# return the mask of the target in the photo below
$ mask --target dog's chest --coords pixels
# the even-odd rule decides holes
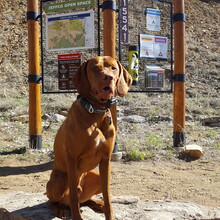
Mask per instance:
[[[99,137],[95,138],[94,143],[94,147],[97,148],[101,147],[105,141],[105,138],[101,136],[97,136]]]
[[[82,172],[86,172],[87,171],[95,168],[100,162],[103,158],[110,158],[111,154],[112,153],[115,139],[115,130],[113,125],[111,125],[107,130],[103,130],[103,127],[92,126],[90,130],[88,132],[88,140],[86,148],[86,150],[81,156],[79,161],[79,165],[78,169]]]

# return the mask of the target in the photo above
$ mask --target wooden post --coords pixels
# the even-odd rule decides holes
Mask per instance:
[[[116,57],[116,2],[113,0],[104,0],[102,5],[103,13],[104,26],[103,31],[104,31],[103,35],[104,43],[104,55],[106,56],[110,56],[114,58]],[[113,122],[116,129],[117,131],[117,110],[116,106],[111,108],[112,118],[113,116]],[[117,139],[116,141],[114,151],[113,153],[117,153],[118,152]]]
[[[113,0],[104,0],[103,3],[103,10],[104,28],[104,55],[107,56],[112,56],[114,59],[116,56],[116,49],[115,51],[116,45],[116,6],[116,2]],[[115,7],[115,11],[114,9]]]
[[[40,98],[41,100],[40,91],[40,69],[39,36],[39,24],[37,19],[38,17],[38,0],[27,0],[27,12],[28,34],[28,50],[29,72],[28,78],[29,84],[29,139],[29,144],[30,148],[37,149],[41,149],[42,145],[42,128],[41,111]]]
[[[174,15],[173,19],[174,23],[174,102],[173,109],[174,107],[173,136],[173,143],[174,147],[177,147],[185,145],[185,17],[184,0],[175,0],[174,3]]]

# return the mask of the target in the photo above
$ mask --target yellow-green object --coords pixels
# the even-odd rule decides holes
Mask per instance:
[[[129,65],[128,70],[130,74],[131,75],[133,80],[132,85],[138,85],[138,70],[139,66],[138,53],[138,46],[130,46],[129,49]]]

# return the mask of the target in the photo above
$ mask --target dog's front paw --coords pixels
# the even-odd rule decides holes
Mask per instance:
[[[95,210],[96,211],[103,212],[104,214],[104,202],[100,201],[92,200],[94,199],[89,199],[89,200],[80,204],[82,206],[89,206],[90,208]]]
[[[56,202],[57,203],[51,202],[49,202],[49,205],[52,209],[56,217],[63,219],[66,219],[67,217],[67,212],[69,209],[68,207]]]

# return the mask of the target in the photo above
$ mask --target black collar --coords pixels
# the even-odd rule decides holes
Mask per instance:
[[[98,108],[90,104],[84,97],[80,96],[78,96],[77,99],[79,99],[80,102],[85,109],[90,113],[98,113],[102,114],[108,112],[109,109],[107,107],[104,109]]]
[[[106,101],[108,102],[102,103],[100,102],[91,95],[89,94],[87,98],[89,102],[90,101],[91,101],[98,105],[106,108],[110,108],[116,105],[117,101],[117,98],[115,97],[110,98]]]

